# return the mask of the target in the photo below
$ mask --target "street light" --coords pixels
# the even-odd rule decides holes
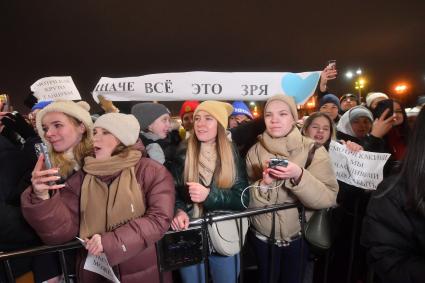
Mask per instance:
[[[394,89],[397,94],[403,94],[407,91],[407,87],[408,88],[406,84],[399,84],[395,86]]]
[[[358,90],[359,100],[360,104],[362,101],[362,95],[361,97],[362,90],[364,87],[366,83],[366,80],[363,78],[359,77],[355,82],[355,89]]]
[[[350,70],[347,71],[345,75],[347,79],[351,79],[350,80],[355,77],[356,79],[355,83],[354,85],[356,90],[358,91],[359,101],[361,104],[362,98],[361,96],[362,90],[365,86],[366,82],[366,80],[360,76],[363,74],[363,73],[361,68],[356,68],[358,69],[354,72]]]
[[[353,73],[351,71],[347,71],[346,74],[345,74],[348,79],[351,79],[353,77]]]

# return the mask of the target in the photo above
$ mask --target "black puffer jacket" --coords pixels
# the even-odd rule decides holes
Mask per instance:
[[[403,180],[397,181],[396,177],[391,177],[384,181],[373,194],[369,202],[364,220],[361,241],[364,246],[368,249],[368,261],[374,268],[377,275],[381,278],[382,282],[391,283],[399,282],[408,283],[425,282],[425,217],[407,208],[404,190],[405,185]]]

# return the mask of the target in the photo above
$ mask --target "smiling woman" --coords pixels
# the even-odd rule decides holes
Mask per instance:
[[[308,117],[304,123],[302,130],[302,134],[313,139],[317,143],[324,146],[328,150],[331,140],[336,138],[335,125],[331,119],[327,114],[320,112],[315,112]]]
[[[234,109],[230,104],[217,101],[206,101],[199,104],[194,112],[194,134],[191,134],[187,141],[187,147],[182,147],[172,167],[172,171],[176,184],[177,195],[176,204],[176,212],[171,225],[173,230],[183,230],[189,227],[189,218],[197,218],[216,210],[244,210],[241,200],[242,192],[247,186],[246,174],[241,160],[236,149],[229,140],[226,133],[226,129],[228,125],[228,118]],[[237,282],[240,269],[239,254],[228,256],[220,255],[216,250],[212,249],[209,259],[209,265],[213,282]],[[184,283],[199,282],[205,282],[203,263],[179,269]],[[244,203],[248,203],[248,194],[244,195]]]

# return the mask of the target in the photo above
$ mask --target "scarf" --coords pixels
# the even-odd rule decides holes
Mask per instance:
[[[217,157],[216,143],[211,144],[201,143],[199,159],[199,163],[198,164],[199,168],[200,182],[205,185],[207,186],[211,184],[216,165]]]
[[[144,137],[153,141],[157,141],[157,140],[161,139],[158,135],[151,132],[146,131],[148,132],[141,131],[141,133]]]
[[[284,137],[275,138],[269,135],[266,131],[258,137],[260,144],[270,153],[278,157],[289,158],[291,154],[291,152],[301,146],[302,136],[298,129],[294,126],[292,130]]]
[[[105,160],[100,160],[93,157],[85,157],[84,171],[88,174],[84,178],[81,191],[80,210],[81,215],[80,226],[80,237],[84,239],[98,233],[110,231],[123,224],[144,214],[146,209],[142,193],[142,189],[137,181],[135,174],[135,166],[139,161],[141,157],[141,152],[137,150],[131,150],[127,156],[117,155]],[[118,175],[109,185],[101,180],[115,175]]]
[[[216,143],[211,144],[201,143],[199,159],[198,163],[199,173],[199,182],[205,186],[209,186],[212,182],[216,166],[217,156]],[[203,216],[203,205],[199,203],[194,203],[193,212],[193,217],[196,218]]]

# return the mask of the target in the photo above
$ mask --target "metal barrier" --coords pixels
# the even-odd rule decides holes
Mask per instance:
[[[209,270],[208,261],[209,248],[208,237],[208,224],[215,222],[238,219],[240,220],[240,227],[242,227],[242,218],[267,213],[273,213],[273,220],[277,211],[287,209],[300,207],[298,203],[293,203],[291,204],[281,204],[266,206],[259,208],[250,208],[243,211],[217,215],[213,214],[206,214],[204,217],[191,220],[188,228],[200,226],[203,240],[202,253],[202,260],[204,264],[205,272],[205,282],[208,282],[208,268]],[[179,260],[175,266],[164,266],[163,264],[165,256],[162,251],[162,243],[168,235],[178,234],[179,232],[168,231],[164,236],[157,244],[157,248],[158,266],[160,274],[160,282],[163,283],[163,273],[169,271],[175,270],[185,266],[189,266],[193,264],[190,260],[188,265],[181,265]],[[240,229],[240,246],[242,247],[243,243],[242,234],[242,229]],[[241,252],[240,254],[240,265],[242,270],[243,264],[243,257]],[[243,273],[241,271],[239,278],[239,282],[244,282]],[[275,221],[272,221],[272,229],[274,232]],[[273,253],[270,253],[270,261],[273,261]],[[269,271],[273,274],[273,269]],[[274,265],[270,265],[272,269]],[[274,278],[270,278],[271,282]]]
[[[69,283],[69,273],[67,269],[66,261],[64,253],[65,250],[77,249],[82,247],[82,244],[78,241],[73,241],[61,245],[43,246],[27,249],[12,252],[4,253],[0,253],[0,262],[3,262],[5,268],[7,280],[10,282],[15,282],[12,270],[10,264],[10,260],[15,258],[22,257],[30,257],[39,255],[44,254],[57,252],[59,255],[60,264],[64,275],[64,279],[66,283]]]
[[[12,270],[10,264],[10,260],[19,257],[30,257],[48,253],[52,253],[56,252],[59,253],[61,266],[64,276],[65,282],[69,283],[68,271],[66,266],[66,262],[64,254],[65,250],[77,249],[83,247],[79,241],[73,241],[65,244],[49,246],[43,246],[27,249],[12,252],[2,253],[0,251],[0,262],[3,262],[6,272],[7,280],[10,282],[15,282]],[[276,214],[276,211],[298,207],[297,203],[292,204],[281,204],[256,208],[251,208],[244,211],[227,214],[217,215],[213,215],[207,214],[204,218],[193,219],[190,223],[190,227],[201,227],[204,239],[208,239],[207,235],[208,231],[207,225],[211,223],[216,222],[234,219],[238,219],[266,213],[271,213]],[[208,268],[208,245],[204,245],[202,248],[203,258],[206,271]],[[158,267],[161,279],[163,272],[173,270],[175,269],[167,269],[160,265],[161,260],[160,255],[162,254],[158,253]],[[242,271],[238,281],[243,282],[243,275]],[[240,266],[243,267],[243,260],[241,254]],[[208,281],[208,272],[205,273],[207,283]],[[164,238],[158,242],[157,247],[163,240]],[[166,235],[174,232],[168,231]],[[240,243],[242,247],[242,237]],[[243,223],[241,219],[239,223]]]

